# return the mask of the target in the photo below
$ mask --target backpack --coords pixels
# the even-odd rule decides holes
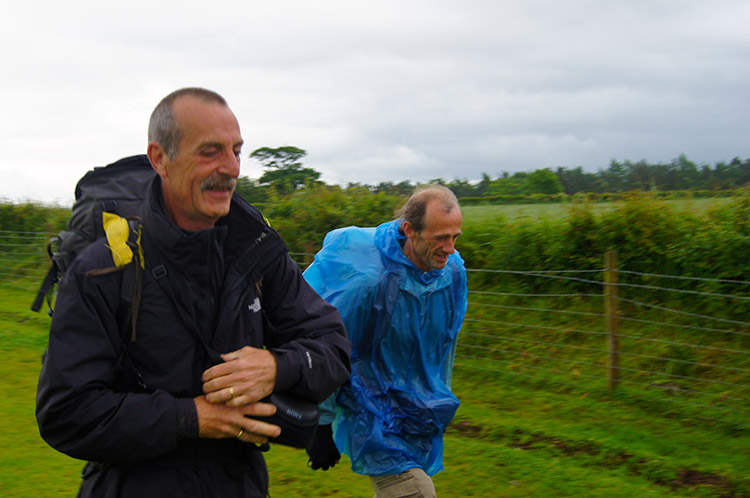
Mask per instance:
[[[138,155],[121,159],[104,167],[96,167],[85,174],[78,182],[75,189],[75,200],[67,229],[52,237],[47,244],[47,251],[51,260],[51,265],[30,308],[38,313],[46,297],[49,315],[53,314],[52,295],[56,284],[62,281],[71,262],[77,254],[92,242],[107,235],[116,261],[118,256],[115,245],[110,237],[124,237],[129,241],[128,246],[139,245],[140,224],[137,219],[147,192],[148,186],[156,175],[146,155]],[[104,221],[104,213],[111,213],[127,220],[131,233],[123,233],[123,224],[110,216],[112,223],[108,234],[105,230]],[[137,294],[137,287],[130,278],[123,278],[123,287],[128,287],[128,292],[123,292],[123,295]],[[119,269],[129,263],[124,260],[116,268],[101,270],[106,271]],[[139,249],[136,253],[136,258],[140,257],[140,265],[135,265],[136,269],[144,263]],[[133,313],[135,317],[138,308],[136,299],[133,303]]]

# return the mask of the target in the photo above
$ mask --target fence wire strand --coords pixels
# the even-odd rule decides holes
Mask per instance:
[[[564,294],[566,293],[558,294],[553,293],[547,294],[535,294],[513,293],[469,290],[468,294],[496,296],[531,297],[549,298],[558,297],[584,297],[599,298],[606,296],[603,294],[592,294],[572,293]]]
[[[535,381],[562,385],[572,390],[579,390],[579,385],[557,379],[545,378],[540,380],[537,375],[527,374],[512,371],[505,369],[499,369],[473,365],[456,361],[455,366],[459,368],[466,368],[484,371],[525,378]],[[690,417],[695,419],[713,423],[719,423],[723,424],[730,423],[735,427],[746,428],[750,428],[750,424],[734,421],[729,421],[725,419],[707,417],[700,415],[691,415]],[[629,397],[636,399],[643,399],[643,396],[638,395],[628,394]],[[672,399],[661,397],[660,401],[672,402]],[[637,386],[642,386],[642,384],[623,381],[622,382],[628,384],[633,384]],[[717,409],[708,405],[706,407],[710,409]],[[465,358],[473,358],[464,355]],[[741,416],[745,413],[739,412]],[[654,386],[645,386],[649,388]]]
[[[606,317],[606,315],[602,313],[583,312],[566,310],[525,307],[501,305],[486,303],[481,303],[474,301],[469,301],[467,305],[474,306],[479,306],[503,309],[511,309],[523,311],[532,311],[542,313],[555,313],[583,316],[602,317]]]
[[[516,351],[499,348],[488,348],[480,346],[475,346],[463,344],[459,344],[459,346],[484,350],[495,352],[503,352],[522,356],[525,358],[536,358],[559,362],[571,363],[600,368],[608,368],[608,365],[603,363],[599,364],[587,362],[579,360],[572,360],[565,358],[554,357],[536,354],[523,351]],[[742,389],[750,388],[750,385],[747,385],[694,377],[675,374],[623,367],[616,367],[617,370],[622,371],[670,377],[670,378],[688,380],[719,385],[727,385],[741,388]]]
[[[699,314],[677,310],[657,305],[650,304],[639,301],[618,297],[618,300],[624,302],[649,308],[689,317],[724,322],[744,326],[750,326],[750,322],[732,320],[719,317],[715,317]]]
[[[572,349],[603,354],[607,354],[610,352],[604,349],[542,341],[537,341],[500,335],[496,335],[482,334],[470,332],[461,332],[462,336],[478,337],[530,344],[554,347],[565,349]],[[750,369],[690,361],[673,358],[641,354],[621,351],[619,355],[624,356],[628,356],[646,359],[664,361],[699,367],[734,371],[740,373],[750,373]],[[493,348],[483,348],[491,351]]]
[[[696,277],[673,275],[666,275],[647,273],[618,269],[617,272],[621,274],[641,276],[660,278],[667,278],[683,280],[723,283],[746,285],[750,285],[750,281],[735,280],[727,279],[717,279],[701,277]]]
[[[601,380],[601,376],[592,375],[577,372],[573,373],[562,370],[548,368],[529,365],[523,365],[518,368],[525,368],[557,374],[571,375],[574,377],[583,377]],[[716,407],[710,405],[682,402],[696,407],[735,413],[746,416],[748,412],[729,409],[724,407]],[[515,364],[508,360],[504,360],[490,359],[461,354],[456,354],[456,357],[495,362],[496,363]],[[621,382],[642,387],[664,390],[662,387],[631,381],[623,380]],[[516,373],[505,370],[495,370],[504,373]],[[576,388],[578,387],[570,383],[571,387]],[[659,398],[662,400],[667,400],[670,398]],[[529,376],[533,378],[535,376]]]

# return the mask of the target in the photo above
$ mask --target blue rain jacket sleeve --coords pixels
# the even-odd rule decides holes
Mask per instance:
[[[458,252],[451,255],[445,268],[424,273],[403,255],[397,220],[372,228],[351,227],[335,230],[327,235],[322,249],[304,275],[313,288],[341,313],[353,347],[351,379],[338,390],[335,407],[335,438],[338,448],[350,457],[353,471],[366,475],[383,475],[399,473],[414,467],[420,467],[431,476],[442,470],[443,433],[458,408],[459,402],[449,388],[456,344],[467,306],[466,270]],[[322,420],[330,420],[333,413],[323,407]]]

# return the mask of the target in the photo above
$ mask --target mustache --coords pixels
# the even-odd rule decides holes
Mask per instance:
[[[237,179],[230,176],[219,174],[213,174],[202,181],[200,185],[201,191],[211,190],[224,191],[231,191],[235,189],[237,181]]]

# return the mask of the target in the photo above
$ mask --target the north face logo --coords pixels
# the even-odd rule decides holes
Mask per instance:
[[[253,304],[248,305],[248,309],[254,313],[261,311],[261,305],[260,300],[257,296],[252,303]]]

